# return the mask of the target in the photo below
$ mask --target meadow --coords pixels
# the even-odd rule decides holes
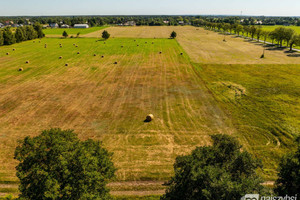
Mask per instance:
[[[43,31],[47,37],[48,36],[51,37],[62,36],[62,34],[65,30],[71,37],[71,35],[76,36],[79,32],[81,36],[82,35],[97,31],[98,31],[105,28],[106,27],[91,27],[89,28],[56,28],[50,29],[52,28],[43,29]]]
[[[114,154],[114,163],[118,169],[116,178],[110,186],[113,195],[158,195],[164,193],[162,183],[170,178],[174,172],[172,166],[177,155],[187,154],[197,146],[210,145],[209,135],[217,133],[229,134],[237,137],[246,149],[263,161],[264,168],[259,172],[267,182],[275,179],[278,162],[283,154],[293,149],[293,138],[299,134],[300,126],[300,97],[299,64],[300,58],[296,53],[291,56],[283,51],[275,50],[270,47],[266,52],[266,59],[259,59],[263,48],[261,44],[230,36],[226,38],[227,42],[222,42],[224,35],[188,26],[186,27],[114,27],[106,28],[111,34],[112,38],[104,42],[98,38],[103,29],[87,34],[82,38],[65,39],[53,38],[25,42],[0,48],[0,140],[0,179],[0,193],[17,192],[17,181],[14,168],[17,164],[13,159],[13,154],[17,141],[29,135],[36,136],[41,130],[56,126],[65,129],[74,129],[82,140],[90,138],[103,141],[103,145]],[[149,123],[143,122],[148,113],[153,113],[155,120]],[[174,29],[178,35],[177,40],[168,39],[169,35]],[[144,184],[134,184],[138,181]],[[25,70],[18,71],[19,67]]]
[[[296,33],[300,34],[300,26],[286,26],[280,25],[277,25],[273,26],[262,26],[263,29],[267,31],[272,31],[279,27],[291,28],[291,29],[295,30]]]

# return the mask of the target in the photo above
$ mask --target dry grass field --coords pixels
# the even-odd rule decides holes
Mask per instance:
[[[98,40],[103,30],[87,34],[82,38],[67,39],[49,38],[44,39],[39,43],[30,41],[0,48],[0,188],[0,193],[17,191],[4,184],[16,182],[13,154],[17,141],[29,135],[34,136],[39,134],[41,130],[56,126],[65,129],[74,129],[81,139],[93,139],[102,140],[105,147],[114,152],[114,162],[118,169],[116,181],[128,181],[123,184],[111,184],[113,194],[119,195],[161,194],[163,188],[160,181],[169,179],[173,172],[172,166],[176,156],[188,153],[197,146],[210,144],[209,135],[216,133],[231,134],[238,137],[245,148],[263,161],[264,169],[261,173],[266,180],[274,180],[279,159],[285,153],[293,148],[292,141],[294,136],[299,135],[300,125],[300,84],[299,79],[300,69],[299,65],[300,57],[290,56],[285,52],[268,47],[265,59],[259,59],[263,49],[262,44],[246,41],[240,38],[226,37],[227,42],[223,42],[223,36],[213,32],[189,26],[185,27],[112,27],[107,29],[112,38],[105,42]],[[148,113],[153,113],[155,120],[149,123],[143,122]],[[174,29],[179,36],[175,41],[167,38]],[[126,183],[136,181],[150,181],[147,186]],[[61,42],[64,48],[58,48]],[[25,69],[20,73],[19,68]]]
[[[226,42],[223,42],[224,36],[214,32],[190,26],[179,26],[175,27],[165,26],[151,27],[111,27],[106,29],[111,35],[111,37],[122,38],[168,38],[173,30],[177,32],[178,35],[177,40],[189,56],[194,63],[221,64],[283,64],[281,63],[290,64],[296,64],[300,63],[300,56],[297,57],[296,53],[288,53],[281,49],[277,49],[271,46],[266,46],[265,59],[259,59],[263,52],[264,46],[260,43],[239,38],[232,36],[226,36]],[[84,35],[84,37],[101,37],[102,30]]]
[[[63,129],[74,129],[81,139],[92,138],[102,140],[105,146],[114,153],[114,162],[118,168],[116,180],[167,180],[173,173],[172,165],[176,156],[190,152],[196,146],[209,144],[209,134],[218,133],[225,133],[229,134],[233,132],[230,121],[217,105],[214,99],[201,80],[191,64],[187,55],[180,55],[183,50],[175,40],[161,39],[110,39],[104,43],[93,38],[83,39],[43,39],[41,43],[30,41],[0,48],[0,96],[0,164],[0,179],[3,183],[9,181],[16,181],[13,154],[18,139],[39,134],[41,130],[53,127],[59,127]],[[152,123],[144,123],[145,118],[150,112],[156,117]],[[21,66],[25,70],[21,72],[17,71]],[[61,42],[64,48],[58,48]],[[44,42],[49,46],[44,48]],[[11,51],[9,56],[4,54]],[[73,44],[79,45],[77,49]],[[17,50],[12,52],[12,47]],[[65,63],[70,64],[66,68]],[[28,60],[29,64],[24,63]]]

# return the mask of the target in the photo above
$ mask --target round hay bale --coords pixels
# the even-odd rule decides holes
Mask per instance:
[[[149,114],[146,116],[146,120],[144,121],[149,122],[150,122],[154,120],[154,118],[153,114]]]
[[[80,54],[80,52],[77,52],[77,54]]]
[[[41,43],[41,41],[38,42]]]
[[[7,55],[9,55],[8,51],[6,54]]]
[[[34,44],[36,41],[33,41]]]
[[[137,46],[139,46],[138,44]]]
[[[136,40],[133,41],[136,42]]]
[[[29,64],[29,61],[24,62],[27,64]]]
[[[114,62],[114,64],[118,64],[118,62]]]
[[[64,57],[60,56],[59,59],[62,59]]]
[[[103,43],[106,44],[106,42]]]
[[[77,44],[73,43],[73,47],[74,46]]]
[[[95,53],[94,56],[97,56]]]
[[[67,64],[66,62],[65,66],[69,66],[68,62]]]
[[[147,44],[147,42],[144,43]]]
[[[19,68],[18,71],[23,71],[23,68]]]
[[[101,57],[102,58],[104,58],[103,54]]]
[[[162,52],[159,52],[159,54],[162,54]]]
[[[180,55],[183,55],[183,53],[180,53]]]
[[[75,46],[78,47],[78,45]]]
[[[15,49],[14,47],[13,51],[17,50]]]
[[[154,42],[151,43],[154,44]]]
[[[58,44],[61,46],[63,44]]]
[[[122,49],[124,46],[121,46]]]

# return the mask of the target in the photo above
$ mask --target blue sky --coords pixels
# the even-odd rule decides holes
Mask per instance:
[[[241,11],[246,15],[286,16],[300,16],[300,0],[0,0],[0,15],[3,16],[28,15],[37,15],[41,16],[50,15],[182,15],[189,14],[198,15],[211,14],[240,15]]]

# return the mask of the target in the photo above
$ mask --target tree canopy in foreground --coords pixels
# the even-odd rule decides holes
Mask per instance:
[[[20,199],[38,199],[42,200],[55,199],[65,200],[70,199],[110,199],[109,191],[106,187],[108,180],[114,177],[115,168],[111,160],[112,154],[102,147],[101,142],[92,140],[80,141],[75,133],[71,130],[52,129],[43,131],[38,137],[26,137],[17,147],[15,151],[15,158],[20,162],[17,167],[17,176],[20,181]]]
[[[282,158],[282,159],[279,165],[279,169],[278,178],[276,182],[275,192],[280,195],[287,195],[285,194],[293,195],[298,194],[299,197],[300,193],[300,136],[297,140],[297,143],[298,147],[296,151],[296,152],[288,154]]]
[[[261,162],[255,159],[245,150],[241,151],[241,146],[237,140],[227,135],[212,135],[213,146],[198,147],[189,155],[177,157],[174,166],[175,175],[168,183],[169,186],[165,195],[160,199],[167,200],[180,200],[184,199],[203,200],[209,200],[214,199],[223,200],[228,199],[232,200],[239,199],[246,194],[258,193],[263,194],[264,187],[261,185],[262,181],[256,173],[256,169],[261,166]]]

